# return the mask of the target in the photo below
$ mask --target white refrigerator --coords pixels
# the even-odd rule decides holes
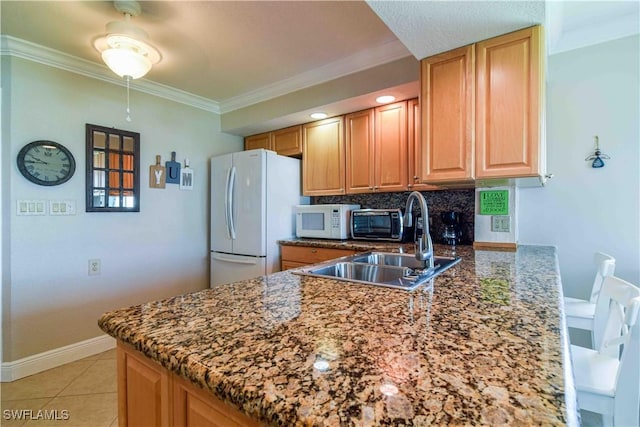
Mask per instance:
[[[211,159],[210,272],[210,287],[255,277],[279,271],[280,253],[277,240],[295,236],[295,219],[293,211],[293,205],[308,203],[308,198],[301,196],[300,160],[278,155],[274,152],[262,149],[257,149],[219,156]]]

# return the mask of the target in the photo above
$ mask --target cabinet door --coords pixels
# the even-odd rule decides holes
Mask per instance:
[[[422,145],[420,174],[425,183],[434,183],[471,181],[474,176],[474,125],[474,53],[473,46],[467,46],[421,60],[421,125]]]
[[[344,117],[340,116],[303,125],[303,194],[307,196],[345,194],[345,155],[344,132]]]
[[[476,122],[477,178],[513,177],[534,176],[539,174],[539,165],[541,101],[541,27],[533,27],[477,43],[477,93]]]
[[[346,193],[362,193],[374,191],[374,109],[370,109],[345,115],[346,138]]]
[[[374,190],[379,191],[406,191],[408,182],[407,168],[408,154],[407,125],[407,103],[403,101],[375,108],[375,124],[374,143],[375,149]]]
[[[171,425],[171,398],[170,375],[168,371],[155,362],[118,343],[117,352],[118,382],[118,425],[122,427],[166,427]]]
[[[281,262],[281,271],[285,271],[291,269],[305,266],[307,263],[298,262],[294,261],[289,261],[282,259]]]
[[[420,125],[420,104],[419,99],[415,98],[407,101],[407,128],[408,150],[407,174],[408,178],[408,189],[414,191],[439,190],[440,187],[423,183],[420,175],[421,169],[420,167],[421,163],[422,143]]]
[[[355,254],[355,250],[346,249],[324,248],[305,246],[301,246],[281,245],[281,254],[282,264],[292,265],[295,263],[296,267],[320,262],[341,257]]]
[[[245,138],[245,150],[249,150],[262,148],[272,150],[271,135],[270,131],[265,133],[249,136]]]
[[[174,427],[248,427],[259,426],[259,423],[251,419],[236,409],[208,393],[197,388],[178,376],[174,376]]]
[[[277,130],[272,132],[272,139],[273,149],[279,154],[285,156],[300,156],[302,153],[302,125]]]

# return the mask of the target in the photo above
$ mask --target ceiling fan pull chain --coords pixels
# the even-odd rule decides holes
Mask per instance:
[[[130,85],[131,77],[129,76],[125,76],[127,85],[127,104],[126,111],[127,115],[126,120],[127,122],[131,122],[130,111]]]

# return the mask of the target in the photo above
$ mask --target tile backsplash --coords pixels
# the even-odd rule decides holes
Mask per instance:
[[[461,218],[462,244],[472,244],[474,237],[475,199],[475,189],[462,189],[460,190],[443,190],[422,192],[427,201],[429,210],[431,235],[434,242],[441,242],[441,237],[444,227],[440,216],[441,212],[454,211],[459,212]],[[402,192],[398,193],[385,193],[359,194],[332,196],[317,196],[311,198],[311,204],[330,204],[334,203],[355,204],[360,204],[362,208],[372,208],[385,209],[404,208],[410,192]]]

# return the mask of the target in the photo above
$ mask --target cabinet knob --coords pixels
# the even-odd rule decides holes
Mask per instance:
[[[312,248],[311,253],[317,253],[317,249],[313,249]]]
[[[409,184],[406,186],[410,189],[413,188],[413,184]]]

